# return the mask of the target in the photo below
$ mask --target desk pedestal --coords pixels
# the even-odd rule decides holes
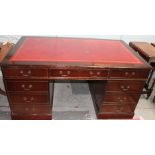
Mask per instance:
[[[96,114],[98,119],[128,119],[133,118],[135,109],[141,94],[142,89],[144,85],[144,81],[134,81],[130,80],[126,81],[117,80],[113,80],[109,81],[91,81],[89,84],[94,104],[96,110]]]

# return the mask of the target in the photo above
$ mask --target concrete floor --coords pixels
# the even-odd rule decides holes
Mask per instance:
[[[53,119],[58,120],[85,120],[96,119],[95,113],[92,100],[91,97],[87,83],[70,83],[69,81],[66,83],[56,83],[54,87],[55,87],[54,97],[53,114]],[[155,96],[155,91],[154,91],[151,96],[148,100],[146,100],[144,95],[142,95],[137,106],[135,113],[135,118],[139,118],[141,117],[146,120],[154,120],[155,118],[155,103],[152,102],[153,96],[154,94]],[[10,118],[10,110],[8,104],[7,98],[3,96],[0,95],[0,119],[3,120],[9,120]],[[0,86],[3,87],[3,83],[0,83]]]

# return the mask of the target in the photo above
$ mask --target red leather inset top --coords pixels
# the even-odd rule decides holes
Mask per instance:
[[[131,53],[127,47],[125,47],[121,41],[105,40],[95,39],[86,39],[64,38],[59,38],[37,37],[27,37],[20,46],[15,53],[10,59],[10,61],[35,61],[56,62],[80,62],[101,63],[119,63],[134,64],[141,64],[142,62],[135,56]]]

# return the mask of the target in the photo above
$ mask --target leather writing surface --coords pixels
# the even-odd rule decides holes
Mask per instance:
[[[15,53],[10,59],[10,61],[37,61],[58,62],[78,62],[105,63],[117,63],[136,64],[140,64],[142,63],[137,57],[133,55],[125,45],[120,41],[94,39],[86,39],[64,38],[59,38],[37,37],[27,37],[20,46]]]

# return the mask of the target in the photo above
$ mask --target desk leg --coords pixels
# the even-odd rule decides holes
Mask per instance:
[[[154,68],[151,72],[147,81],[145,84],[144,89],[145,87],[146,91],[142,91],[144,92],[142,93],[147,95],[146,99],[148,99],[152,93],[154,85],[155,85],[155,79],[153,82],[150,88],[149,85],[152,78],[154,72]]]
[[[155,70],[152,70],[146,83],[144,87],[146,88],[144,89],[149,89],[149,84],[153,75],[154,71]]]

